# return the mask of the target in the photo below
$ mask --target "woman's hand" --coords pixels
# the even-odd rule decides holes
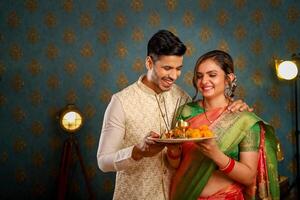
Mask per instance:
[[[159,138],[159,134],[156,133],[151,131],[151,132],[144,137],[143,142],[134,146],[132,153],[132,158],[135,160],[139,160],[143,158],[144,157],[150,157],[154,156],[160,152],[165,146],[165,144],[155,142],[155,141],[148,139],[148,137],[157,138]]]
[[[167,158],[169,165],[173,168],[178,168],[179,165],[181,160],[182,147],[181,144],[167,144]]]
[[[197,142],[198,148],[202,153],[203,154],[208,157],[212,159],[213,160],[218,158],[214,158],[222,151],[220,151],[216,141],[215,138],[210,138],[212,139],[201,140],[203,141]]]
[[[181,156],[182,148],[181,144],[167,144],[167,155],[171,158],[179,158]]]
[[[247,104],[243,101],[240,99],[238,100],[232,101],[227,108],[227,110],[229,110],[231,112],[243,111],[247,111],[251,112],[255,109],[249,107],[248,104]]]
[[[258,153],[256,152],[241,152],[240,155],[240,160],[238,161],[234,161],[235,163],[234,168],[226,175],[230,177],[230,178],[236,181],[245,185],[251,185],[255,179],[257,166],[258,162]],[[227,166],[228,162],[230,158],[221,151],[218,147],[215,139],[214,138],[212,139],[208,139],[197,143],[198,146],[200,151],[206,156],[213,160],[214,163],[221,169]]]

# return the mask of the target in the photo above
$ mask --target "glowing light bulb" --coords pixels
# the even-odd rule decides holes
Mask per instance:
[[[61,122],[64,129],[68,131],[75,131],[81,127],[82,123],[82,117],[78,112],[70,111],[68,112],[66,112],[62,117],[62,122]]]
[[[298,70],[297,66],[294,62],[290,61],[285,61],[281,62],[278,66],[277,71],[277,75],[278,77],[283,79],[290,80],[294,79],[297,75],[298,74]]]

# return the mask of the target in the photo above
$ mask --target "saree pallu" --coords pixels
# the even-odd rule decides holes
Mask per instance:
[[[216,140],[220,149],[227,155],[229,155],[233,148],[238,146],[245,136],[250,128],[255,124],[259,122],[264,135],[264,143],[260,143],[262,148],[259,153],[262,158],[260,156],[258,171],[257,183],[246,189],[247,193],[247,199],[263,198],[274,199],[279,199],[279,189],[277,169],[276,148],[276,139],[273,128],[265,123],[253,113],[246,112],[234,113],[229,113],[225,112],[209,126],[217,137]],[[208,180],[217,167],[213,161],[201,154],[195,143],[183,143],[183,154],[181,164],[173,176],[170,191],[170,200],[179,200],[183,199],[190,200],[196,200],[200,195]],[[187,120],[194,129],[200,125],[208,123],[204,115],[199,113]],[[213,114],[209,116],[212,117]]]

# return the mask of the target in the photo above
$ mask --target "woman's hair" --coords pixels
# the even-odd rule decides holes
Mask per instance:
[[[184,55],[186,51],[186,47],[180,40],[180,39],[171,32],[167,30],[160,30],[152,36],[148,42],[147,49],[147,56],[151,56],[154,60],[157,60],[159,56],[164,55],[173,55],[182,56]]]
[[[193,85],[195,89],[195,94],[193,98],[193,100],[195,100],[198,94],[197,81],[197,73],[199,65],[203,62],[209,59],[213,60],[225,73],[225,75],[227,75],[231,73],[234,73],[234,66],[232,57],[227,53],[223,51],[219,50],[214,50],[206,53],[199,57],[195,65],[194,70],[193,81]],[[230,89],[234,90],[232,92],[233,94],[235,87],[234,87]]]

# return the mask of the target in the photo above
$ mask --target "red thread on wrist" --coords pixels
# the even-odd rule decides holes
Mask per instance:
[[[179,155],[175,155],[171,152],[173,151],[167,150],[167,156],[172,159],[175,160],[175,159],[179,159],[181,157],[181,153],[177,154]]]
[[[219,169],[220,171],[226,174],[229,174],[233,169],[235,165],[235,160],[231,158],[230,159],[230,160],[228,164],[223,168]]]

